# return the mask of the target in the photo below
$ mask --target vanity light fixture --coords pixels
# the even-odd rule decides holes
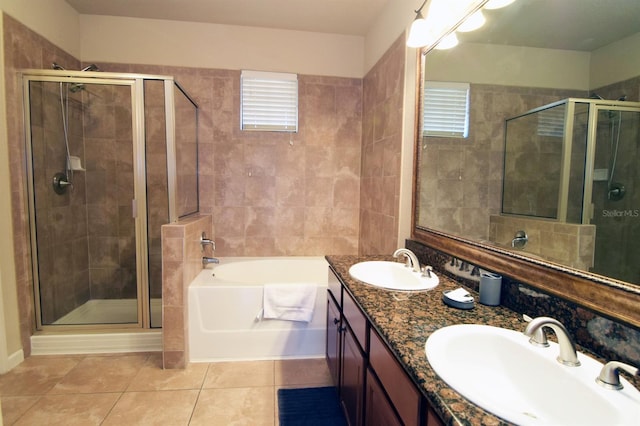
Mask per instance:
[[[485,9],[498,9],[507,6],[515,1],[516,0],[489,0],[484,6]]]
[[[486,21],[484,16],[481,11],[477,11],[466,19],[456,30],[460,32],[470,32],[475,30],[483,26]]]
[[[410,47],[416,48],[426,46],[430,42],[433,37],[429,29],[428,24],[422,13],[422,11],[428,1],[429,0],[424,0],[419,9],[415,10],[416,16],[411,26],[406,44]]]
[[[455,33],[456,32],[453,32],[444,37],[435,47],[435,49],[439,50],[443,50],[450,49],[458,45],[458,39]]]

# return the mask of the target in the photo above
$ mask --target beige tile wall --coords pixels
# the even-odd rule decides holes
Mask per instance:
[[[420,152],[420,203],[418,223],[428,227],[460,235],[466,238],[486,240],[489,235],[489,216],[500,213],[501,201],[505,120],[545,104],[572,96],[585,95],[575,91],[504,86],[471,84],[469,136],[465,139],[429,137],[424,139]]]
[[[398,230],[400,175],[402,140],[402,126],[405,51],[404,36],[401,36],[390,48],[364,78],[364,100],[362,150],[362,171],[360,201],[360,254],[391,254],[395,249]]]
[[[184,368],[188,362],[188,321],[187,290],[189,284],[202,269],[202,257],[214,255],[208,246],[204,252],[199,240],[203,231],[210,238],[213,234],[213,224],[211,215],[197,215],[183,219],[176,223],[162,225],[162,280],[163,300],[162,304],[163,316],[163,368]]]
[[[528,241],[522,251],[526,253],[541,257],[540,258],[585,271],[589,271],[594,263],[596,225],[569,224],[532,218],[509,216],[491,215],[490,220],[490,240],[502,247],[510,249],[512,240],[518,230],[524,230],[528,237]]]

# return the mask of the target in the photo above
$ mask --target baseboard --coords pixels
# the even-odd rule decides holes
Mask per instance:
[[[0,374],[3,374],[9,371],[21,363],[24,359],[24,353],[22,349],[20,349],[7,357],[6,362],[0,366]]]
[[[152,331],[150,332],[95,333],[89,334],[56,334],[48,335],[44,334],[31,336],[31,355],[39,355],[78,354],[148,352],[155,352],[162,351],[162,331]]]

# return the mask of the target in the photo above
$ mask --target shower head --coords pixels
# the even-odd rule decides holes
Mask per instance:
[[[74,83],[69,86],[69,90],[73,93],[76,93],[80,91],[85,90],[85,85],[81,83]]]
[[[54,62],[53,64],[52,62],[52,69],[55,70],[65,70],[65,68],[58,64]]]
[[[592,92],[590,96],[589,97],[589,98],[594,99],[604,100],[604,98],[597,94],[598,93]]]
[[[91,64],[80,70],[83,71],[99,71],[99,69],[97,65],[95,64]]]
[[[627,100],[627,96],[626,94],[621,96],[618,99],[618,101],[625,101]]]

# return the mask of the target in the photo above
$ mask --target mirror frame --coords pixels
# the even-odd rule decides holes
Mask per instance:
[[[413,163],[411,238],[432,248],[489,270],[506,276],[552,295],[566,300],[615,320],[640,328],[640,287],[599,275],[582,271],[551,262],[536,259],[488,245],[483,244],[433,229],[418,227],[417,221],[419,202],[419,151],[422,144],[422,99],[424,88],[424,61],[428,50],[418,49],[416,54],[418,91],[416,89],[415,128]]]

